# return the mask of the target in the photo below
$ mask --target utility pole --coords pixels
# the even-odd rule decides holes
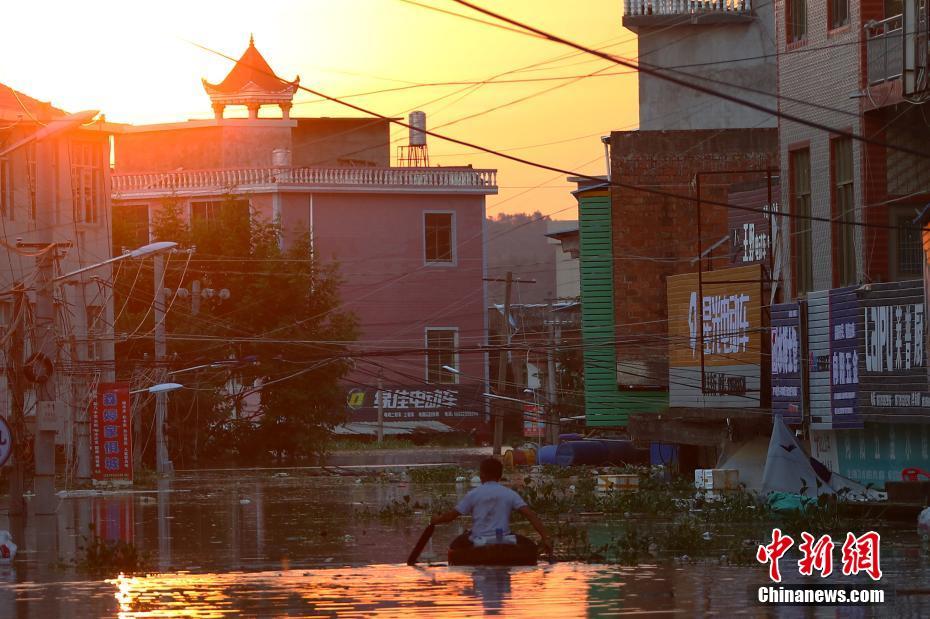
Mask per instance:
[[[503,331],[505,335],[506,347],[502,347],[499,353],[499,362],[497,386],[498,395],[505,393],[506,387],[507,365],[507,356],[511,342],[510,317],[510,304],[513,278],[512,271],[507,271],[505,278],[505,293],[503,323]],[[502,451],[503,433],[503,407],[498,407],[498,413],[494,416],[493,437],[493,455],[500,456]]]
[[[58,245],[52,237],[57,212],[59,208],[54,185],[56,177],[52,150],[58,148],[58,139],[44,139],[36,142],[36,219],[37,227],[35,243],[20,244],[37,248],[36,266],[37,270],[34,345],[32,358],[36,398],[36,417],[34,448],[34,477],[35,511],[37,515],[55,514],[56,509],[55,480],[55,441],[57,425],[56,387],[55,362],[58,356],[53,291],[54,268],[58,254]]]
[[[25,514],[24,492],[25,482],[25,443],[24,394],[23,371],[24,331],[24,318],[25,290],[20,283],[14,294],[14,303],[11,321],[12,330],[7,351],[7,377],[9,382],[11,395],[10,423],[13,436],[13,465],[10,483],[10,500],[9,515],[21,517]]]
[[[547,370],[547,388],[546,419],[547,423],[545,432],[548,444],[558,445],[559,425],[558,413],[555,406],[557,397],[556,382],[555,349],[557,345],[556,330],[556,322],[553,315],[553,303],[548,301],[548,314],[549,318],[548,325]]]
[[[378,417],[377,440],[380,445],[384,439],[384,421],[383,398],[384,391],[382,374],[379,370],[377,402],[378,406]]]
[[[154,257],[154,300],[153,304],[155,325],[154,330],[154,339],[156,374],[156,385],[167,381],[166,355],[165,306],[164,299],[164,286],[165,278],[164,257],[157,253]],[[165,423],[167,412],[167,392],[156,392],[155,397],[156,450],[156,469],[158,474],[171,474],[174,469],[169,459],[165,436]]]

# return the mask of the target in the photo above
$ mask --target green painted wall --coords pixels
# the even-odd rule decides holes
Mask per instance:
[[[664,392],[620,392],[617,387],[616,370],[617,366],[612,243],[610,198],[603,195],[587,195],[578,193],[579,207],[580,257],[586,415],[586,425],[590,427],[625,427],[630,413],[664,410],[668,405],[668,395]]]

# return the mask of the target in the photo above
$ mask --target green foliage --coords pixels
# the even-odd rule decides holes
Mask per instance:
[[[230,290],[230,298],[202,298],[197,315],[193,315],[192,298],[168,297],[166,324],[171,369],[184,369],[206,364],[204,369],[179,375],[178,381],[196,388],[173,392],[169,398],[168,436],[172,459],[178,467],[215,462],[257,463],[270,461],[287,462],[315,459],[325,451],[330,428],[343,420],[344,397],[338,382],[348,369],[344,343],[356,339],[355,317],[339,309],[339,280],[335,265],[322,265],[314,258],[307,235],[288,236],[287,248],[282,249],[283,230],[276,224],[263,220],[242,200],[229,196],[202,209],[189,225],[185,206],[175,199],[166,200],[151,220],[154,239],[177,241],[184,247],[197,247],[194,255],[176,254],[166,259],[164,287],[173,290],[200,282],[201,289]],[[139,381],[151,383],[152,330],[155,325],[151,310],[152,271],[150,259],[138,267],[132,265],[121,268],[116,277],[117,331],[133,336],[118,345],[119,373],[126,378],[135,373]],[[153,405],[150,401],[143,413],[143,435],[151,429]],[[216,365],[217,361],[254,359],[254,362]],[[154,445],[149,442],[145,458],[153,460]]]
[[[455,482],[457,477],[462,476],[470,479],[471,475],[468,470],[455,466],[426,466],[408,469],[408,474],[411,481],[415,483],[451,483]]]

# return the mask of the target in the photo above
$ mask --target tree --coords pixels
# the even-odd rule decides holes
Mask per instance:
[[[181,466],[208,461],[258,462],[272,456],[290,460],[307,457],[321,451],[327,431],[342,420],[343,396],[338,382],[348,369],[345,343],[356,339],[355,316],[340,310],[337,266],[317,264],[307,234],[282,249],[280,226],[261,219],[245,201],[229,195],[220,202],[196,204],[188,224],[178,200],[165,200],[151,222],[154,240],[173,240],[196,250],[190,255],[178,253],[166,262],[165,287],[173,291],[183,288],[190,291],[194,281],[215,292],[211,298],[203,298],[195,315],[190,298],[182,299],[175,291],[167,299],[166,329],[169,340],[169,362],[172,369],[208,366],[176,376],[188,388],[172,393],[169,399],[168,436],[173,459]],[[117,321],[117,331],[131,334],[118,348],[118,358],[144,371],[151,368],[152,351],[151,266],[138,273],[132,266],[121,269],[116,278],[116,308],[126,304]],[[229,299],[215,293],[224,289],[230,292]],[[132,371],[125,365],[119,369],[124,376]]]

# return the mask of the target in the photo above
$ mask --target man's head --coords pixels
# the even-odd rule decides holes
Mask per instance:
[[[503,466],[501,462],[493,458],[488,458],[481,461],[479,471],[479,475],[482,483],[490,481],[500,481],[503,471]]]

